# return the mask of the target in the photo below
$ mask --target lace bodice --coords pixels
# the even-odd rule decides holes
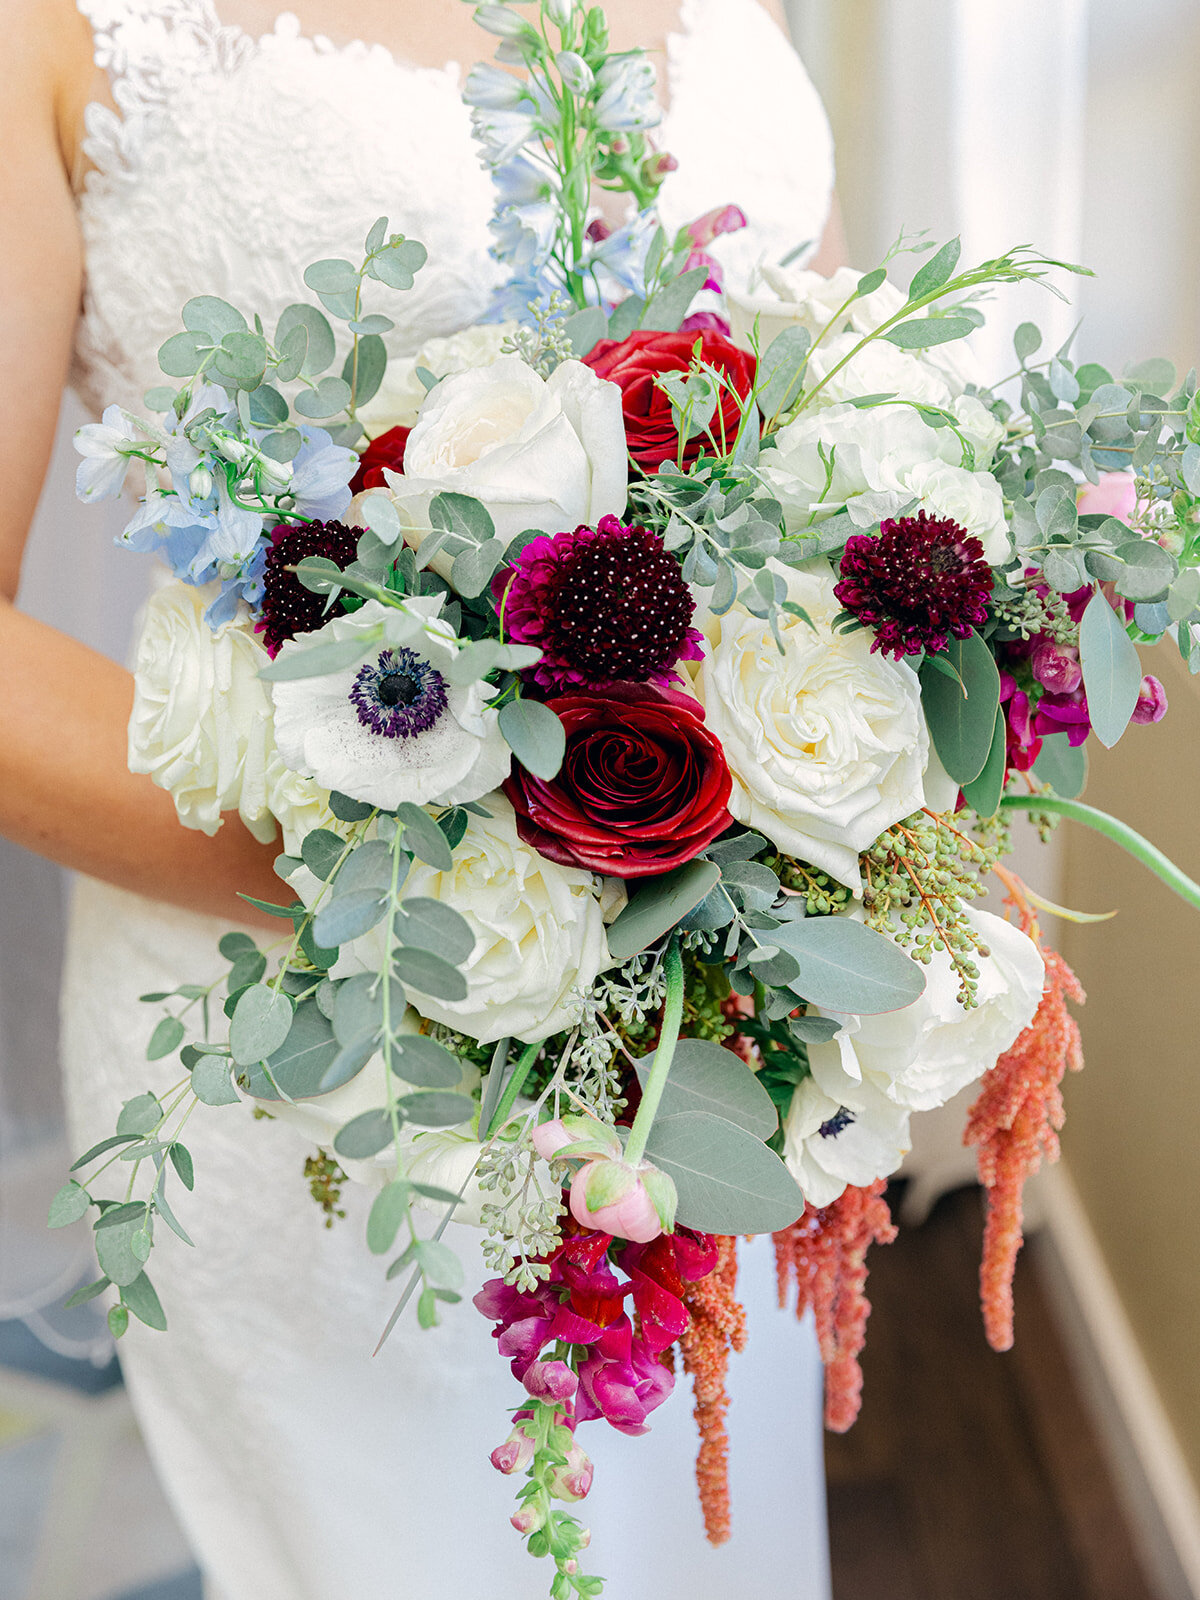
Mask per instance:
[[[272,322],[286,304],[306,295],[300,275],[304,265],[323,256],[355,255],[376,215],[426,244],[430,258],[410,293],[388,296],[391,353],[412,355],[429,337],[451,333],[480,317],[499,270],[488,254],[491,182],[476,160],[457,62],[433,69],[402,61],[382,46],[305,36],[289,12],[261,39],[222,22],[212,0],[77,0],[94,31],[97,63],[109,73],[116,110],[97,102],[87,107],[84,151],[91,165],[78,200],[87,267],[84,306],[77,339],[72,383],[93,411],[112,401],[139,410],[145,390],[161,381],[155,351],[178,326],[181,304],[194,293],[218,294]],[[667,115],[658,137],[680,162],[661,193],[664,221],[673,228],[717,204],[736,201],[750,217],[751,229],[719,242],[730,274],[739,277],[763,254],[778,254],[822,232],[832,186],[832,146],[823,109],[803,67],[756,0],[684,0],[678,31],[668,39]],[[481,57],[491,42],[480,32]]]

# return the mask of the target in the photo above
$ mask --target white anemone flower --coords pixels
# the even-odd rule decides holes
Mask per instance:
[[[807,1078],[796,1088],[784,1125],[783,1158],[809,1203],[820,1208],[831,1204],[848,1185],[864,1186],[897,1170],[910,1146],[908,1109],[896,1104],[871,1084],[857,1084],[844,1100],[828,1096],[813,1078]]]
[[[479,680],[461,687],[448,680],[458,650],[458,641],[450,623],[440,616],[441,598],[428,596],[409,598],[401,610],[371,600],[354,614],[335,617],[319,631],[285,642],[278,657],[283,660],[317,643],[348,641],[383,624],[386,637],[360,663],[323,675],[273,683],[276,741],[282,761],[294,771],[313,778],[322,787],[389,810],[403,803],[448,805],[473,800],[497,787],[509,773],[510,751],[498,728],[498,713],[486,707],[487,684]]]

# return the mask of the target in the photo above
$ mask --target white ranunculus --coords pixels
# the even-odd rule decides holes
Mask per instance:
[[[761,832],[781,849],[815,865],[857,891],[860,886],[858,855],[888,826],[921,808],[929,745],[917,677],[907,665],[872,653],[870,631],[835,633],[831,621],[842,609],[833,592],[836,577],[823,560],[798,571],[769,563],[787,582],[788,598],[804,608],[813,625],[785,612],[778,621],[785,650],[780,654],[769,624],[737,604],[724,617],[707,619],[709,649],[696,682],[710,728],[720,739],[734,780],[729,809],[736,819]]]
[[[450,335],[428,339],[411,358],[394,357],[389,361],[381,387],[368,403],[358,408],[358,418],[372,437],[397,426],[411,427],[416,423],[427,392],[416,371],[420,367],[438,380],[472,369],[487,366],[500,355],[502,343],[516,330],[517,323],[500,322],[472,326]]]
[[[958,1002],[958,980],[947,952],[935,950],[925,971],[924,993],[908,1007],[881,1015],[839,1017],[844,1026],[831,1042],[808,1046],[813,1078],[826,1095],[849,1104],[865,1085],[881,1091],[896,1104],[912,1110],[927,1110],[946,1102],[992,1066],[1031,1021],[1042,996],[1044,976],[1043,960],[1032,940],[1013,925],[989,913],[971,907],[963,913],[990,953],[975,956],[980,973],[977,1005],[967,1011]]]
[[[404,802],[447,805],[475,799],[502,781],[510,767],[510,751],[498,728],[498,713],[486,707],[487,685],[481,681],[457,687],[443,677],[459,651],[454,630],[440,614],[441,598],[425,596],[408,599],[401,610],[370,600],[354,614],[337,616],[316,632],[283,643],[280,659],[318,642],[343,641],[383,623],[386,638],[360,664],[320,676],[274,682],[275,737],[283,763],[321,786],[389,810]],[[394,701],[399,686],[412,700]]]
[[[751,348],[749,338],[757,318],[760,350],[764,350],[786,326],[804,326],[814,339],[853,295],[862,273],[848,267],[839,268],[829,277],[808,269],[789,269],[765,263],[758,270],[747,292],[725,291],[733,341],[745,350]],[[839,317],[838,329],[848,325],[860,335],[875,329],[902,307],[905,297],[892,285],[886,282],[870,295],[854,299]]]
[[[827,337],[813,352],[809,360],[806,388],[827,377],[816,402],[827,405],[852,400],[865,395],[888,394],[903,399],[946,408],[961,387],[947,372],[921,353],[901,349],[882,338],[873,339],[834,373],[835,368],[852,352],[861,339],[861,334],[850,332]]]
[[[434,494],[449,490],[477,498],[493,517],[497,536],[506,541],[529,528],[553,533],[595,523],[604,515],[619,515],[626,505],[627,459],[620,390],[574,359],[565,361],[545,380],[517,356],[500,356],[489,365],[450,376],[430,391],[406,446],[404,476],[388,474],[403,521],[428,526],[427,507]],[[424,533],[408,535],[418,549]]]
[[[518,838],[511,804],[497,792],[480,802],[491,817],[470,816],[466,833],[454,852],[452,869],[444,873],[416,860],[404,884],[404,897],[429,897],[443,902],[465,918],[475,937],[474,949],[462,967],[469,988],[464,1001],[442,1001],[413,992],[411,998],[422,1014],[489,1044],[505,1035],[533,1042],[575,1024],[581,1011],[580,991],[588,992],[598,973],[610,963],[603,917],[611,902],[604,880],[583,870],[552,863]],[[381,928],[344,949],[336,974],[379,969]]]
[[[299,856],[302,842],[307,834],[320,828],[343,834],[347,826],[335,818],[329,808],[329,790],[287,766],[273,746],[268,757],[266,779],[269,808],[279,823],[283,841],[283,851],[292,856]]]
[[[811,1077],[797,1086],[784,1125],[783,1159],[811,1205],[822,1207],[831,1204],[848,1185],[864,1186],[897,1170],[910,1146],[908,1109],[897,1105],[870,1085],[860,1085],[849,1096],[850,1103],[827,1096]]]
[[[1004,434],[1004,425],[977,397],[964,394],[956,397],[950,408],[956,419],[958,426],[973,448],[975,455],[975,468],[980,469],[988,466]],[[954,458],[947,457],[955,464]]]
[[[995,478],[988,471],[973,471],[940,462],[926,461],[910,469],[904,476],[904,486],[920,503],[920,508],[936,516],[953,520],[981,541],[985,558],[993,567],[1003,567],[1012,559],[1013,549],[1005,516],[1003,494]]]
[[[134,704],[128,731],[128,765],[132,772],[149,774],[155,783],[172,794],[182,824],[212,836],[222,824],[222,812],[236,810],[255,837],[265,842],[276,836],[268,801],[267,767],[272,748],[270,693],[257,674],[270,660],[245,615],[212,630],[203,615],[218,592],[216,584],[198,588],[174,580],[157,589],[148,602],[136,656]]]

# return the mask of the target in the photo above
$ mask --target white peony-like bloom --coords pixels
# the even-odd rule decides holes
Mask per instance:
[[[405,883],[405,897],[420,896],[442,901],[464,917],[475,936],[475,947],[462,968],[469,989],[465,1000],[450,1002],[415,994],[414,1001],[423,1014],[488,1043],[505,1036],[531,1041],[543,1039],[579,1021],[582,998],[610,961],[604,923],[608,900],[603,879],[583,870],[550,862],[518,838],[512,806],[502,794],[495,792],[481,802],[491,817],[470,816],[465,836],[455,850],[452,870],[444,873],[416,860]]]
[[[516,330],[517,323],[502,322],[472,326],[450,335],[428,339],[411,358],[394,358],[389,361],[381,387],[368,403],[358,408],[358,418],[372,437],[397,426],[411,427],[417,422],[427,391],[416,370],[420,367],[438,380],[473,369],[487,366],[500,356],[502,343]],[[516,85],[516,80],[505,73],[507,83]]]
[[[829,1097],[812,1077],[797,1086],[784,1125],[783,1159],[811,1205],[821,1207],[831,1204],[848,1185],[864,1186],[895,1171],[910,1147],[909,1110],[894,1103],[871,1084],[860,1084],[848,1097],[849,1102]]]
[[[565,361],[545,380],[517,356],[499,356],[492,364],[447,378],[430,391],[406,445],[404,476],[388,475],[403,522],[428,527],[428,503],[437,492],[452,491],[477,498],[491,514],[498,537],[506,541],[529,529],[556,532],[594,524],[603,516],[624,511],[627,487],[627,453],[619,389],[576,360]],[[418,549],[424,532],[407,535]]]
[[[919,353],[901,349],[882,338],[873,339],[855,354],[850,356],[862,336],[854,331],[827,337],[810,355],[806,388],[829,376],[814,403],[827,404],[849,401],[865,395],[888,394],[906,400],[947,408],[962,385],[953,381],[945,370]],[[847,356],[851,357],[837,372],[833,371]]]
[[[813,1078],[825,1094],[850,1106],[865,1087],[879,1091],[900,1107],[923,1111],[943,1104],[989,1069],[1031,1022],[1043,993],[1044,964],[1035,944],[1020,929],[990,913],[970,907],[963,913],[990,953],[975,956],[980,973],[977,1005],[965,1010],[958,1001],[958,982],[948,952],[935,949],[925,970],[926,982],[922,995],[907,1007],[883,1015],[839,1017],[844,1026],[831,1042],[808,1046]]]
[[[367,656],[364,663],[320,676],[274,682],[275,739],[284,764],[325,788],[389,810],[404,802],[450,804],[475,799],[502,781],[510,767],[510,751],[498,728],[498,713],[486,707],[487,685],[480,681],[457,687],[444,677],[458,653],[456,634],[440,613],[441,598],[425,596],[408,599],[401,610],[371,600],[353,614],[335,617],[318,631],[283,643],[278,657],[282,660],[315,642],[348,640],[381,623],[385,629],[384,645]]]
[[[287,766],[273,745],[268,756],[266,776],[268,806],[281,828],[284,854],[299,856],[303,839],[309,833],[320,828],[342,834],[347,827],[335,818],[329,808],[329,790]]]
[[[1003,494],[995,478],[988,471],[973,471],[935,461],[927,461],[910,469],[904,476],[904,486],[920,503],[920,508],[938,517],[951,519],[981,541],[985,558],[994,568],[1007,565],[1014,553],[1005,516]]]
[[[857,891],[860,887],[858,856],[885,828],[922,807],[929,745],[916,674],[906,665],[872,653],[870,631],[835,633],[832,622],[842,609],[833,592],[837,577],[822,560],[797,571],[769,563],[787,582],[789,599],[804,608],[813,625],[787,613],[778,619],[784,648],[781,655],[769,624],[737,604],[724,617],[707,619],[709,650],[695,682],[711,729],[721,741],[734,782],[728,808],[736,819],[761,832],[781,849],[810,862]]]
[[[838,329],[848,326],[860,336],[875,329],[901,309],[905,298],[895,286],[886,282],[868,296],[851,299],[862,273],[848,267],[841,267],[828,277],[808,269],[789,269],[765,262],[758,270],[747,292],[725,291],[733,342],[745,349],[750,349],[750,337],[757,319],[760,350],[764,350],[785,327],[802,326],[815,339],[848,299],[852,301],[839,318]]]
[[[181,823],[212,836],[222,824],[222,812],[236,810],[251,833],[265,843],[276,836],[269,804],[267,770],[273,746],[270,693],[257,674],[270,660],[244,615],[213,630],[203,615],[219,590],[215,584],[201,588],[174,581],[165,584],[149,598],[136,656],[134,703],[128,730],[128,764],[131,772],[147,774],[173,797]]]

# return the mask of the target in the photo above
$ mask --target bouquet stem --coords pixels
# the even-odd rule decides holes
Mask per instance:
[[[664,959],[666,994],[662,1026],[656,1051],[626,1146],[625,1158],[628,1165],[635,1166],[643,1157],[651,1127],[665,1088],[681,1025],[684,999],[684,982],[682,958],[678,936],[673,935],[667,947]]]

